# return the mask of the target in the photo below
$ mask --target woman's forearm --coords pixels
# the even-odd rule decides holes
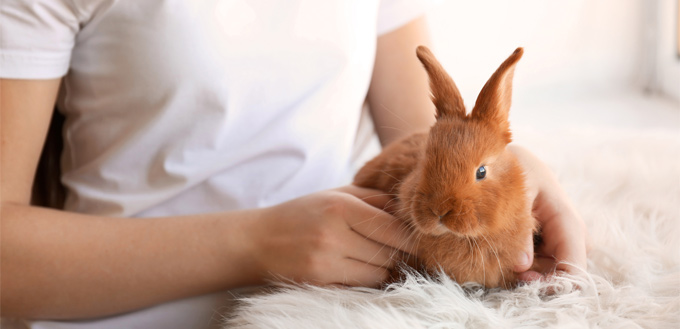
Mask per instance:
[[[103,316],[137,309],[175,299],[258,283],[258,278],[249,261],[247,248],[249,244],[243,240],[243,224],[256,214],[256,210],[179,217],[138,219],[97,217],[10,203],[1,206],[0,251],[2,265],[0,274],[2,315],[28,318],[71,319]]]

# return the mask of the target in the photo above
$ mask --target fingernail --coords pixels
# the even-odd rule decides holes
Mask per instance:
[[[529,262],[529,258],[528,254],[524,252],[520,252],[520,253],[518,256],[516,265],[520,265],[523,266],[528,264]]]

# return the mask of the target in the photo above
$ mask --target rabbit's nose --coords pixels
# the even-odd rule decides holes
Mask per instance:
[[[443,209],[445,210],[430,208],[431,212],[436,216],[438,217],[440,221],[448,214],[452,211],[449,209]]]

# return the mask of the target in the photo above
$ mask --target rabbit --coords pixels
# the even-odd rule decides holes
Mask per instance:
[[[353,185],[377,189],[396,195],[396,216],[405,222],[417,236],[416,264],[431,273],[442,271],[459,283],[473,281],[490,288],[512,288],[518,279],[513,271],[514,259],[523,248],[524,236],[537,232],[538,226],[527,203],[523,171],[515,157],[505,148],[511,141],[508,118],[511,101],[512,83],[515,67],[523,53],[523,48],[517,48],[500,66],[483,87],[471,113],[467,115],[463,100],[455,84],[428,48],[419,45],[416,52],[429,77],[432,100],[436,108],[436,122],[427,133],[417,133],[390,144],[378,155],[362,167],[355,176]]]

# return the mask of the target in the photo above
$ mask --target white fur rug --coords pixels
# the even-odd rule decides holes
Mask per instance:
[[[549,282],[534,283],[511,290],[486,290],[474,285],[459,285],[446,278],[425,278],[413,275],[403,284],[395,285],[384,291],[368,289],[339,289],[285,286],[276,291],[243,298],[235,311],[228,316],[226,328],[471,328],[680,328],[680,134],[676,132],[637,132],[596,130],[545,134],[524,132],[516,135],[516,140],[538,154],[556,172],[587,224],[593,244],[589,256],[588,272],[579,275],[559,278]]]

